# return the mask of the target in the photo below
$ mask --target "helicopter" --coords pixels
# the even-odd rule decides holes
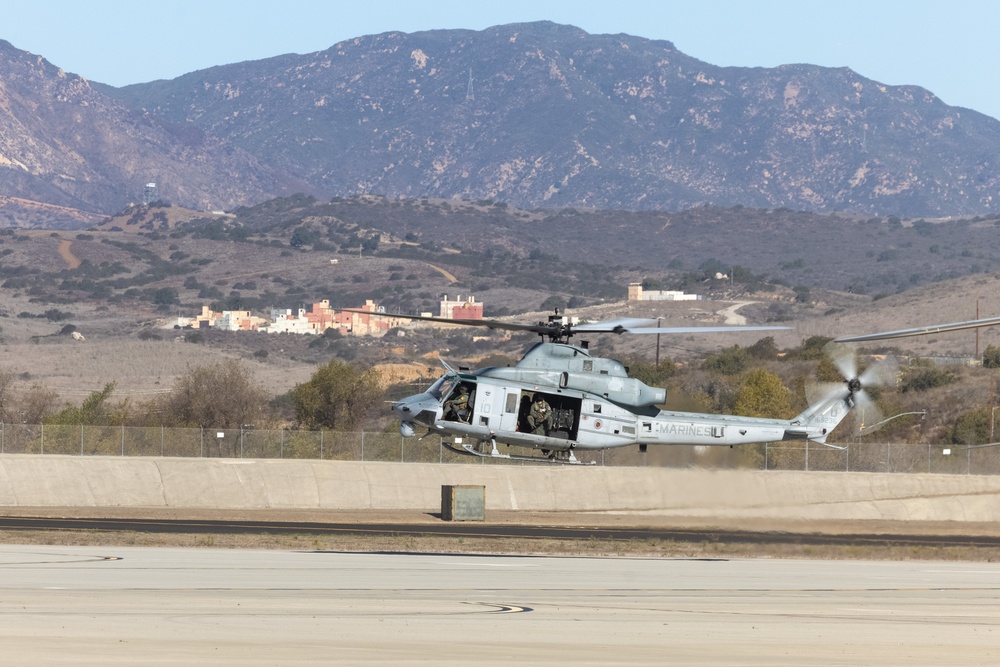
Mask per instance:
[[[455,452],[481,457],[577,464],[576,452],[636,446],[644,453],[649,445],[735,446],[787,440],[808,440],[826,445],[826,438],[858,402],[866,399],[864,386],[876,377],[868,372],[858,375],[851,364],[840,364],[844,380],[793,419],[774,419],[660,410],[657,406],[666,400],[666,389],[653,387],[629,376],[626,367],[617,360],[592,356],[586,343],[571,344],[570,337],[582,333],[676,334],[786,330],[790,327],[762,326],[690,327],[660,327],[658,319],[624,318],[577,325],[557,312],[545,322],[527,324],[487,320],[456,320],[438,317],[393,315],[407,319],[538,333],[544,340],[532,346],[514,366],[457,370],[442,361],[446,372],[425,391],[394,402],[391,409],[400,419],[400,433],[405,437],[415,436],[417,427],[442,436],[451,441],[443,444]],[[542,455],[500,453],[497,443],[538,452]],[[547,407],[542,425],[533,419],[532,405],[540,400]]]

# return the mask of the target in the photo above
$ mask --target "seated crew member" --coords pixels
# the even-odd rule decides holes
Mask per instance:
[[[443,418],[446,420],[468,422],[471,413],[470,404],[470,399],[468,387],[463,384],[458,386],[450,398],[444,403]]]
[[[547,435],[552,426],[553,416],[553,412],[551,408],[544,398],[541,393],[536,393],[530,410],[528,416],[528,422],[530,429],[530,433],[540,435]]]

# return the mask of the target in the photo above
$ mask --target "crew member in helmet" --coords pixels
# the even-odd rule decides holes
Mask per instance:
[[[535,392],[534,400],[528,414],[528,422],[530,429],[530,433],[540,435],[547,435],[552,426],[553,418],[553,411],[540,392]]]
[[[452,395],[444,404],[443,418],[446,420],[468,422],[471,413],[470,406],[470,397],[468,388],[465,384],[460,384]]]

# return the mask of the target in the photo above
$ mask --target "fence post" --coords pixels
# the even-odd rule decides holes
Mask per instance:
[[[44,455],[44,422],[40,426],[40,454]]]
[[[365,459],[365,433],[363,430],[361,433],[361,461],[363,462]]]
[[[164,455],[164,428],[162,424],[161,425],[161,449],[160,453],[161,459]]]
[[[200,451],[201,449],[200,457],[204,459],[204,427],[200,427]]]
[[[808,438],[805,442],[805,470],[809,472],[809,441]]]
[[[765,465],[764,469],[766,472],[769,468],[769,443],[765,443]]]
[[[320,432],[320,459],[323,460],[324,458],[324,430],[321,425]]]
[[[124,457],[125,453],[124,454],[125,434],[125,429],[124,424],[122,424],[121,429],[121,456]]]
[[[4,453],[5,441],[5,426],[4,422],[0,422],[0,453]]]
[[[279,458],[283,460],[283,451],[284,433],[284,429],[280,429],[280,435]]]

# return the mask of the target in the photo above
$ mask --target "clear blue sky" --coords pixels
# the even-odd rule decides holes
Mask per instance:
[[[740,0],[635,1],[621,0],[501,0],[497,2],[426,0],[166,0],[147,2],[103,0],[0,0],[0,38],[41,56],[65,70],[114,86],[174,77],[211,66],[288,54],[321,51],[346,38],[395,30],[407,32],[449,28],[482,29],[498,24],[544,20],[573,25],[592,33],[621,33],[672,41],[682,52],[713,64],[768,67],[788,63],[808,63],[833,67],[847,66],[866,77],[891,85],[913,84],[927,88],[950,105],[968,107],[1000,119],[997,34],[1000,29],[1000,3],[995,0]]]

